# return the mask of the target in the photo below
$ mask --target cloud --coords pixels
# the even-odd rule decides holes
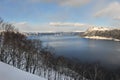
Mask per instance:
[[[84,5],[90,2],[92,0],[59,0],[59,4],[63,6],[71,6],[75,7]]]
[[[27,22],[17,22],[19,23],[13,22],[13,24],[18,26],[27,25]]]
[[[87,4],[91,1],[93,0],[29,0],[27,1],[36,2],[40,2],[51,3],[55,3],[61,6],[65,6],[76,7],[81,6]]]
[[[100,17],[104,17],[109,18],[115,20],[120,20],[120,3],[118,2],[114,2],[112,3],[111,3],[106,7],[103,9],[99,11],[95,14],[95,17],[99,18]]]
[[[14,22],[12,23],[17,29],[18,27],[19,31],[24,32],[70,32],[77,31],[81,31],[85,30],[88,26],[89,25],[78,23],[69,23],[71,22],[65,23],[56,22],[58,23],[55,22],[47,23],[41,25],[41,24],[36,25],[32,25],[27,22]],[[52,27],[54,26],[62,26],[60,27]],[[62,27],[65,26],[67,27]],[[85,26],[87,27],[82,27]]]
[[[116,17],[112,18],[115,20],[120,20],[120,16]]]
[[[86,24],[78,23],[72,23],[68,22],[64,23],[60,22],[52,22],[48,24],[51,26],[57,26],[55,27],[59,26],[63,26],[62,27],[64,26],[69,27],[81,27],[86,26]]]
[[[25,22],[13,22],[12,24],[21,31],[28,31],[35,30],[33,28],[29,23]]]

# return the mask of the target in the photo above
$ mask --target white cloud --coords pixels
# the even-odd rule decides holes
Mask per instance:
[[[76,23],[69,23],[71,22],[66,23],[54,22],[52,22],[48,24],[48,23],[41,25],[42,24],[36,25],[32,25],[26,22],[14,22],[13,25],[21,31],[24,32],[66,32],[79,31],[83,31],[84,30],[88,27],[90,26],[86,24]],[[62,26],[60,27],[52,27],[54,26]]]
[[[120,20],[120,16],[116,17],[112,18],[115,20]]]
[[[59,4],[63,6],[74,6],[75,7],[84,5],[90,2],[92,0],[59,0]]]
[[[42,2],[51,3],[55,3],[61,6],[67,6],[76,7],[84,5],[90,2],[91,1],[93,0],[30,0],[32,2]],[[28,1],[29,1],[29,0],[28,0]]]
[[[48,24],[51,26],[60,26],[64,27],[62,26],[71,27],[82,27],[87,25],[85,24],[80,23],[76,23],[64,22],[66,23],[60,22],[52,22]]]
[[[33,27],[26,22],[13,22],[12,24],[21,31],[29,31],[34,30]]]
[[[22,28],[22,25],[27,25],[27,22],[17,22],[19,23],[13,22],[13,24],[17,26],[21,26]]]
[[[29,0],[27,1],[36,2],[52,2],[54,0]]]
[[[107,18],[119,20],[120,18],[120,3],[118,2],[114,2],[108,5],[108,6],[103,9],[99,11],[95,14],[95,17],[107,17]]]

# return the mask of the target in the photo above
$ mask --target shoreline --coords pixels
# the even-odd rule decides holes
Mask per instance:
[[[111,38],[104,37],[96,36],[85,36],[84,38],[97,40],[109,40],[116,41],[120,41],[119,39]]]

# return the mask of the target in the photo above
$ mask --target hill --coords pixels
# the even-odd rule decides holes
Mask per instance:
[[[120,39],[120,29],[112,29],[100,27],[100,28],[99,28],[94,27],[90,28],[85,32],[81,35],[86,38],[99,39],[105,39],[119,41]]]

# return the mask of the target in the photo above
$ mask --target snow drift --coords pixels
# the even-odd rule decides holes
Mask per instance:
[[[7,64],[0,62],[0,80],[48,80],[43,78],[42,78],[38,76],[28,73],[13,67]]]

